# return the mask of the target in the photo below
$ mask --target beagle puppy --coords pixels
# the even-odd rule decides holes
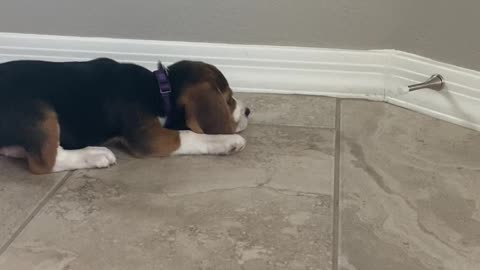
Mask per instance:
[[[143,157],[148,156],[165,157],[171,155],[199,155],[204,154],[223,155],[241,151],[247,143],[238,133],[247,127],[250,110],[234,97],[226,79],[216,67],[202,62],[182,61],[165,68],[160,63],[155,73],[137,65],[102,58],[86,62],[70,62],[16,61],[0,64],[0,154],[17,158],[25,158],[32,173],[39,174],[79,169],[107,167],[117,162],[115,156],[109,149],[99,146],[111,140],[117,140],[134,156]]]

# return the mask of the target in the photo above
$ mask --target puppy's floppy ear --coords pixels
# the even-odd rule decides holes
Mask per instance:
[[[207,81],[202,83],[198,83],[186,88],[181,100],[185,110],[186,124],[188,128],[197,133],[214,134],[234,134],[233,120],[231,113],[224,97],[220,90]]]

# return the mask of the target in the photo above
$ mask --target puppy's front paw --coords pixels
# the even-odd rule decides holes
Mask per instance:
[[[246,145],[246,140],[238,134],[230,135],[215,135],[199,134],[189,131],[180,132],[180,147],[172,154],[179,155],[184,155],[188,154],[203,155],[207,154],[210,155],[227,155],[233,153],[238,152],[244,149]]]
[[[212,144],[210,145],[209,152],[211,154],[223,155],[227,155],[235,153],[240,151],[244,149],[246,145],[246,140],[241,136],[236,134],[234,135],[217,135],[214,140]]]
[[[229,139],[227,143],[227,150],[226,154],[231,154],[242,151],[246,146],[246,141],[242,136],[238,135],[232,135]]]
[[[116,163],[116,158],[112,151],[107,148],[103,147],[87,147],[85,150],[85,155],[84,159],[89,168],[105,168],[110,166]]]

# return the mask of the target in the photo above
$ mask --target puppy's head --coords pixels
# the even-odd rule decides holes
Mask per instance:
[[[214,66],[202,62],[182,61],[168,67],[169,77],[172,88],[176,94],[177,106],[185,111],[185,123],[188,128],[197,133],[214,134],[233,134],[244,130],[248,124],[248,117],[251,111],[241,101],[234,98],[232,90],[223,74]]]

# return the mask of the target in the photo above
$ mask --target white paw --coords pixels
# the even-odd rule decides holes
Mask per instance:
[[[238,152],[239,152],[244,149],[246,145],[246,141],[242,136],[238,135],[226,135],[223,137],[219,139],[213,147],[212,152],[214,154],[226,155],[231,154]]]
[[[179,155],[201,155],[205,154],[216,155],[225,155],[233,153],[238,152],[244,149],[246,145],[246,140],[239,135],[215,135],[199,134],[189,131],[180,132],[180,147],[172,154]]]
[[[231,143],[229,146],[230,149],[228,153],[233,153],[241,151],[246,147],[246,141],[242,136],[238,135],[232,135],[234,136],[232,140],[231,139]]]
[[[88,147],[84,149],[85,153],[84,159],[88,167],[95,168],[103,168],[108,167],[116,163],[116,158],[112,151],[107,148],[103,147]]]

